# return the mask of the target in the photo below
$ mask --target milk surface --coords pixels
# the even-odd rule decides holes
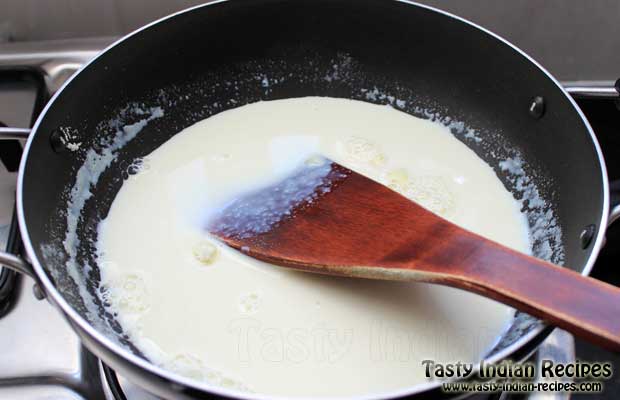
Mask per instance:
[[[427,382],[421,360],[476,362],[493,346],[512,316],[512,309],[471,293],[441,286],[332,277],[287,270],[254,260],[217,242],[204,230],[210,216],[224,205],[250,190],[279,181],[301,164],[310,163],[320,154],[390,187],[458,225],[523,252],[530,253],[527,222],[518,205],[489,166],[442,126],[387,107],[346,99],[309,97],[255,103],[215,115],[180,132],[140,162],[139,172],[125,180],[106,219],[99,224],[99,262],[106,299],[133,343],[154,363],[183,375],[236,390],[289,397],[351,396],[394,391]]]

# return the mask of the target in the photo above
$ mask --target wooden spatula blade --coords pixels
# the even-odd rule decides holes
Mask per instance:
[[[346,266],[388,266],[404,257],[410,258],[412,254],[432,251],[427,245],[433,241],[414,242],[414,239],[431,235],[440,238],[447,225],[443,227],[434,221],[437,217],[422,207],[384,186],[329,160],[325,160],[323,165],[304,166],[281,182],[235,200],[221,211],[216,219],[210,222],[209,230],[229,245],[259,259],[292,266],[306,266],[313,269],[323,265]]]

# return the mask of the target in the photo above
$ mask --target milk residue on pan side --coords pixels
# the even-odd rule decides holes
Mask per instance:
[[[502,171],[506,172],[510,180],[514,186],[515,194],[522,205],[522,209],[526,210],[530,227],[530,233],[533,245],[533,253],[538,257],[557,264],[563,264],[564,260],[564,251],[560,244],[562,243],[562,233],[552,209],[550,209],[531,178],[527,175],[524,169],[524,161],[519,153],[515,151],[515,155],[500,162],[499,165]]]
[[[75,175],[75,184],[66,191],[66,208],[63,213],[66,225],[66,230],[63,238],[54,238],[61,243],[44,243],[41,248],[45,262],[56,264],[61,261],[65,267],[66,274],[59,269],[49,268],[51,275],[63,295],[77,291],[80,297],[79,302],[73,295],[72,305],[79,303],[87,319],[114,339],[118,339],[118,328],[101,322],[99,305],[87,288],[86,280],[93,267],[86,262],[81,263],[78,259],[78,250],[82,243],[78,235],[79,225],[83,220],[82,211],[87,202],[93,197],[93,192],[102,174],[117,158],[120,150],[128,143],[135,138],[148,123],[165,115],[161,106],[147,107],[138,103],[131,103],[119,111],[116,117],[101,123],[97,130],[102,135],[96,146],[86,149],[82,147],[83,142],[79,141],[79,132],[73,127],[61,127],[63,132],[70,132],[70,136],[65,136],[64,142],[72,152],[81,152],[85,160]],[[140,118],[137,122],[127,123],[128,120],[134,120]],[[107,131],[112,131],[112,135],[103,135]],[[64,251],[59,250],[59,244]]]
[[[390,82],[390,89],[383,89],[384,81],[369,81],[362,66],[349,55],[340,53],[327,62],[310,57],[304,65],[289,65],[283,60],[263,60],[243,64],[227,79],[221,79],[222,71],[217,71],[185,86],[172,86],[159,90],[148,98],[155,98],[159,106],[144,108],[136,102],[126,106],[112,120],[101,123],[108,128],[116,129],[116,136],[101,143],[97,150],[86,147],[84,141],[74,140],[78,144],[70,149],[84,158],[84,165],[77,171],[75,184],[67,190],[66,214],[65,223],[67,228],[62,237],[41,246],[45,261],[52,266],[60,261],[66,266],[72,285],[77,286],[89,313],[91,322],[98,322],[99,308],[92,302],[92,294],[86,289],[85,278],[92,267],[87,264],[80,264],[76,257],[78,246],[93,246],[87,243],[81,243],[78,234],[82,210],[87,202],[91,200],[103,171],[110,167],[125,145],[139,135],[141,129],[153,120],[164,116],[163,109],[172,110],[180,116],[176,121],[175,133],[195,122],[228,109],[261,100],[270,99],[283,86],[293,84],[322,86],[326,92],[333,86],[350,88],[350,98],[386,105],[444,125],[456,136],[467,143],[484,148],[486,139],[500,133],[481,132],[458,120],[445,115],[440,105],[421,96],[404,86]],[[497,157],[495,169],[509,174],[529,221],[535,255],[557,263],[563,262],[562,234],[554,212],[540,194],[535,182],[522,170],[523,160],[518,151],[507,147],[490,151]],[[71,285],[63,285],[67,278],[60,269],[48,268],[64,296],[70,297]],[[119,334],[118,327],[96,326],[114,339]],[[204,99],[202,107],[198,108],[188,105],[197,98]],[[144,117],[138,122],[126,126],[128,117]],[[80,136],[80,132],[70,127],[65,127],[72,130],[72,138]],[[116,312],[104,300],[104,305],[112,315]]]

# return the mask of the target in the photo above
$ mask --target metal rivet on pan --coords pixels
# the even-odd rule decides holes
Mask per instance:
[[[544,98],[540,96],[536,96],[531,100],[528,112],[533,118],[537,119],[541,118],[544,114],[545,110],[545,103]]]
[[[56,128],[58,129],[53,130],[49,138],[52,149],[57,153],[60,153],[65,152],[68,150],[63,139],[63,134],[60,129],[61,128]]]
[[[42,300],[46,297],[45,294],[38,284],[34,283],[36,284],[33,284],[33,293],[36,299],[38,300]]]
[[[590,244],[592,241],[596,229],[595,225],[591,224],[585,227],[582,231],[580,235],[580,240],[582,249],[586,249]]]

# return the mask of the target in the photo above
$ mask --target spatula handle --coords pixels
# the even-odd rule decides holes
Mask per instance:
[[[620,288],[608,284],[579,274],[575,272],[503,247],[492,242],[486,242],[470,257],[461,260],[460,267],[462,273],[446,278],[445,284],[473,291],[519,309],[571,332],[587,340],[616,351],[620,351]]]

